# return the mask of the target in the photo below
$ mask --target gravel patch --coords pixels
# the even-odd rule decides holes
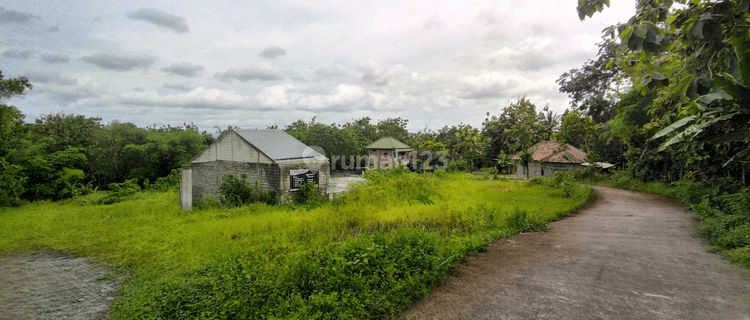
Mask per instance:
[[[115,300],[115,292],[121,280],[118,276],[112,279],[110,271],[103,267],[97,266],[91,259],[75,257],[64,252],[44,252],[30,255],[20,255],[0,257],[0,307],[0,319],[107,319],[109,306]]]

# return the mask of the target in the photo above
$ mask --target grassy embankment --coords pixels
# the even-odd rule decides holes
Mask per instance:
[[[577,180],[587,183],[605,185],[623,189],[658,194],[677,199],[691,208],[700,224],[701,232],[709,241],[711,251],[719,252],[750,271],[750,188],[744,186],[738,181],[730,179],[717,181],[681,180],[670,184],[662,182],[653,182],[645,183],[637,179],[632,178],[627,172],[616,172],[610,175],[590,174]]]
[[[423,296],[456,264],[494,240],[518,232],[543,229],[546,223],[559,218],[588,201],[592,192],[589,188],[551,182],[541,185],[520,182],[476,179],[463,174],[423,175],[398,173],[370,175],[368,184],[357,188],[343,198],[312,209],[289,205],[279,206],[254,205],[231,209],[210,208],[192,212],[179,211],[176,192],[144,193],[136,199],[109,205],[93,205],[101,194],[59,203],[36,203],[17,208],[0,211],[0,254],[46,250],[69,250],[78,255],[94,257],[129,275],[120,291],[122,295],[113,308],[113,319],[186,319],[201,318],[224,319],[265,318],[393,318]]]

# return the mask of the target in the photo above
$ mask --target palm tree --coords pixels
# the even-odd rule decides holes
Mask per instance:
[[[553,134],[559,127],[561,123],[561,116],[551,110],[548,105],[543,108],[543,112],[540,112],[539,116],[542,126],[543,124],[545,136],[546,134],[545,140],[551,139]]]

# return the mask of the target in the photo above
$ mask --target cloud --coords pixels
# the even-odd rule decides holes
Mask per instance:
[[[59,31],[59,28],[55,26],[53,26],[47,29],[47,31],[51,33],[55,33]]]
[[[287,54],[286,50],[280,47],[276,46],[267,46],[263,51],[258,54],[258,56],[263,57],[269,59],[274,59],[278,57],[283,56]]]
[[[172,63],[170,66],[160,69],[164,72],[170,73],[181,76],[186,77],[196,77],[200,72],[204,70],[204,66],[196,65],[186,62],[178,62],[176,63]]]
[[[93,64],[104,69],[120,71],[126,71],[150,66],[155,60],[155,58],[146,56],[122,56],[106,53],[99,53],[82,57],[79,60]]]
[[[394,66],[386,65],[381,65],[372,61],[364,61],[358,69],[360,72],[360,79],[365,82],[371,84],[378,86],[385,86],[392,80],[406,71],[404,66],[399,64]]]
[[[356,107],[369,104],[367,92],[360,86],[344,84],[339,84],[334,92],[329,95],[310,95],[301,97],[296,101],[298,105],[312,111],[326,111],[345,112],[350,111]]]
[[[177,15],[151,9],[142,8],[134,12],[128,13],[127,17],[137,20],[141,20],[157,26],[169,29],[176,33],[187,33],[189,30],[186,19]]]
[[[192,87],[187,83],[179,83],[165,82],[162,87],[166,88],[181,91],[185,91],[185,92],[193,90],[192,89]]]
[[[34,15],[17,11],[7,10],[0,6],[0,24],[28,24],[32,23],[34,19],[41,20],[39,16]]]
[[[461,97],[465,99],[481,99],[507,97],[511,98],[514,97],[539,93],[555,92],[558,89],[552,78],[543,78],[536,81],[532,81],[520,75],[504,75],[497,71],[490,72],[477,76],[468,76],[461,79],[463,86]]]
[[[344,67],[340,65],[329,67],[320,67],[313,72],[320,78],[329,78],[346,77],[350,74]]]
[[[2,51],[2,56],[7,58],[18,59],[27,59],[32,57],[32,53],[30,51],[26,50],[7,50],[3,52]]]
[[[199,87],[188,92],[174,95],[169,95],[163,96],[154,91],[138,92],[132,92],[121,95],[119,102],[124,104],[133,105],[140,105],[162,107],[179,107],[193,109],[212,109],[233,110],[246,109],[249,105],[248,101],[249,99],[232,91],[227,91],[219,89],[206,89],[203,87]]]
[[[216,73],[214,77],[223,82],[230,82],[233,80],[237,80],[242,82],[246,82],[252,80],[260,80],[265,81],[280,80],[284,78],[272,65],[263,64],[261,65],[256,65],[249,68],[242,68],[230,69],[223,73]]]
[[[422,29],[426,31],[435,30],[439,30],[443,24],[440,20],[436,15],[434,15],[431,17],[423,24]]]
[[[58,73],[50,71],[26,71],[25,76],[29,78],[32,83],[57,84],[57,85],[70,86],[78,84],[76,79],[69,78],[62,76]]]
[[[289,103],[289,99],[286,93],[287,89],[284,85],[277,85],[270,87],[264,88],[261,92],[257,94],[255,98],[258,103],[264,106],[269,107],[279,107],[287,105]]]
[[[40,56],[40,59],[45,62],[54,64],[57,63],[66,63],[70,61],[70,57],[64,54],[49,54],[45,53]]]
[[[519,44],[516,50],[505,47],[488,55],[486,58],[490,64],[507,66],[508,67],[513,67],[519,70],[538,71],[553,66],[556,60],[552,58],[552,53],[556,52],[559,54],[561,50],[556,42],[550,38],[527,38]]]

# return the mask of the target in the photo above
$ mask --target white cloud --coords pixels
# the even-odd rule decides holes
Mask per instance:
[[[469,99],[482,99],[506,97],[517,97],[534,94],[554,92],[557,88],[553,80],[550,84],[550,78],[546,78],[534,81],[517,74],[503,74],[497,71],[486,73],[476,76],[471,76],[463,77],[461,81],[463,83],[462,94],[462,98]]]

